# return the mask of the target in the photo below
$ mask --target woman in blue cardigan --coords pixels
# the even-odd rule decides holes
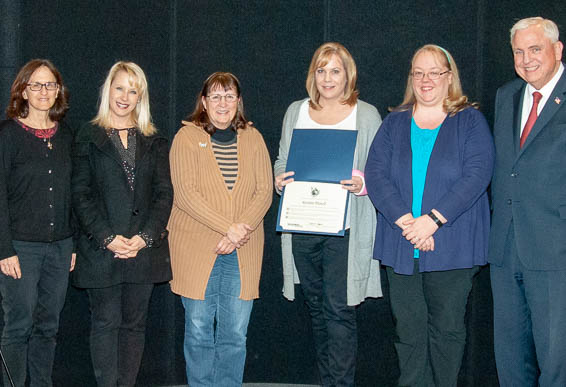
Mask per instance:
[[[489,206],[486,190],[492,176],[494,153],[492,137],[486,119],[462,93],[457,67],[451,55],[444,49],[435,45],[427,45],[417,50],[413,58],[403,103],[385,118],[372,144],[365,169],[366,186],[370,197],[379,214],[373,257],[387,267],[391,302],[398,338],[396,345],[400,370],[399,385],[424,386],[455,386],[466,340],[465,311],[473,277],[486,260],[489,226]]]

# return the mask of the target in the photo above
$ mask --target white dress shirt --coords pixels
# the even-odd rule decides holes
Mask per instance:
[[[557,72],[550,81],[539,90],[535,89],[531,84],[527,84],[527,86],[524,93],[521,117],[521,131],[520,136],[528,119],[533,103],[533,98],[532,94],[536,91],[540,92],[542,96],[537,109],[537,116],[540,114],[546,103],[551,96],[552,93],[561,76],[564,71],[564,67],[561,62],[559,68]]]

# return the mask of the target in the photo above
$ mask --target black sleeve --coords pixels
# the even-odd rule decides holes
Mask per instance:
[[[154,246],[158,246],[167,235],[166,227],[169,219],[173,201],[173,189],[171,181],[169,159],[169,150],[167,140],[163,138],[158,138],[153,142],[151,151],[155,154],[157,159],[152,176],[152,193],[150,211],[147,221],[141,228],[140,233],[147,243],[149,238]]]
[[[5,129],[3,124],[0,128],[0,259],[4,259],[16,255],[15,251],[12,244],[12,240],[8,194],[8,182],[11,166],[11,142],[9,136],[9,130]]]
[[[101,247],[105,247],[105,240],[113,235],[113,231],[108,221],[99,208],[99,200],[100,193],[98,189],[90,157],[89,147],[91,143],[85,139],[81,132],[77,137],[73,149],[72,199],[74,212],[80,227],[90,240],[94,239],[96,244]],[[86,127],[80,131],[88,130],[92,128]]]

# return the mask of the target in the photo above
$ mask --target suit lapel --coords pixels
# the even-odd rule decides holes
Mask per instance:
[[[566,70],[562,75],[545,104],[544,107],[532,128],[531,132],[527,138],[524,145],[519,154],[522,154],[553,117],[565,103],[566,87]]]
[[[150,140],[139,132],[140,131],[136,130],[136,153],[135,158],[136,162],[136,166],[138,165],[140,160],[145,156],[151,143]]]
[[[111,142],[104,128],[99,127],[95,127],[97,128],[93,136],[93,142],[98,149],[113,159],[121,165],[121,159],[119,154],[115,147]]]
[[[513,96],[513,139],[514,145],[515,155],[518,155],[520,150],[521,121],[522,115],[522,109],[524,97],[524,93],[526,86],[526,82],[522,87],[517,90]]]

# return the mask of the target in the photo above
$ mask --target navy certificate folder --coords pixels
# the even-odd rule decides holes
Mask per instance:
[[[357,136],[357,130],[313,129],[294,129],[289,150],[286,167],[286,171],[295,171],[294,180],[299,181],[339,184],[340,180],[351,180]],[[304,233],[304,231],[283,229],[280,224],[281,210],[285,192],[285,188],[281,196],[278,214],[276,230],[283,232],[293,232]],[[344,235],[344,229],[338,233],[330,235]],[[308,232],[314,234],[324,234],[326,233]],[[344,212],[344,224],[347,216]]]
[[[295,171],[293,178],[297,181],[305,181],[338,183],[342,180],[351,179],[353,162],[357,136],[357,130],[311,129],[294,129],[291,141],[286,167],[286,171]]]

